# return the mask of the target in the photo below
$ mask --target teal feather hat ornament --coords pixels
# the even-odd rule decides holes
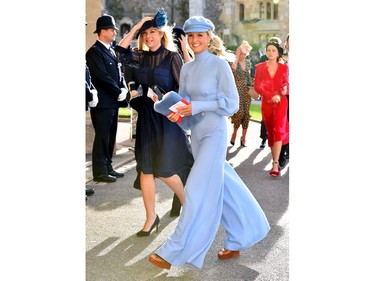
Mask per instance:
[[[161,28],[165,26],[167,22],[167,16],[165,12],[164,8],[159,8],[157,11],[156,15],[155,15],[154,19],[156,26],[156,27]]]
[[[139,35],[144,31],[152,27],[161,28],[163,28],[167,23],[167,16],[165,11],[164,8],[159,8],[157,11],[157,12],[153,19],[148,21],[144,22],[141,28],[137,31],[136,35],[136,39],[138,39]]]

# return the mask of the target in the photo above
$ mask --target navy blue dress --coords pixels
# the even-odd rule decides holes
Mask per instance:
[[[156,85],[165,92],[172,91],[178,91],[178,83],[179,73],[183,63],[181,58],[178,53],[169,51],[162,46],[155,52],[147,51],[140,51],[128,49],[117,46],[116,50],[121,54],[120,58],[123,63],[139,63],[138,73],[139,81],[143,89],[143,95],[130,100],[130,106],[138,112],[138,117],[136,127],[135,156],[136,159],[138,176],[134,184],[134,188],[139,188],[139,174],[141,171],[145,174],[152,174],[156,177],[169,177],[178,173],[184,185],[193,163],[193,157],[191,151],[190,143],[185,132],[175,123],[171,122],[164,116],[156,112],[153,107],[154,103],[147,95],[148,88]]]

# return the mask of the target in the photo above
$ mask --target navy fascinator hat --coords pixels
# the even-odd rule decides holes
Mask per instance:
[[[179,40],[180,39],[182,39],[182,35],[185,36],[186,36],[185,32],[184,31],[181,27],[177,26],[176,26],[172,29],[172,33],[174,34],[174,41],[176,45],[177,45],[180,50],[181,48],[181,44]]]
[[[167,22],[167,16],[164,9],[163,8],[159,8],[157,11],[156,16],[155,14],[154,19],[144,22],[144,23],[141,28],[137,31],[136,35],[136,39],[138,39],[139,35],[144,31],[152,27],[161,28],[165,26]]]
[[[175,35],[176,37],[181,39],[182,34],[183,35],[186,36],[185,32],[181,27],[177,26],[175,26],[172,30],[172,31]]]

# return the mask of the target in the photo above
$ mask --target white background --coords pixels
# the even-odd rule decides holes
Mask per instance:
[[[84,202],[85,164],[84,60],[85,52],[85,1],[68,0],[59,2],[43,1],[3,2],[0,20],[2,39],[0,46],[1,88],[1,101],[0,120],[1,124],[0,153],[1,157],[0,254],[3,266],[0,275],[0,280],[85,280],[85,206]],[[373,261],[375,231],[374,226],[374,184],[375,165],[373,132],[374,128],[374,63],[373,14],[368,1],[363,0],[352,2],[290,0],[290,74],[291,90],[290,117],[291,121],[290,206],[290,281],[327,280],[374,280]]]

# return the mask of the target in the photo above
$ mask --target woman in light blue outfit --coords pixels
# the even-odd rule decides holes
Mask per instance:
[[[232,72],[227,61],[220,57],[220,48],[216,48],[218,42],[222,44],[222,40],[213,33],[214,27],[213,23],[202,16],[192,17],[185,22],[184,29],[188,37],[188,42],[195,55],[194,60],[184,64],[181,70],[179,94],[191,103],[178,108],[178,113],[169,115],[168,119],[173,122],[177,121],[179,114],[188,115],[202,114],[204,118],[197,124],[191,128],[191,143],[193,156],[195,160],[185,187],[185,202],[176,229],[170,235],[165,243],[149,258],[150,262],[159,267],[169,269],[171,265],[180,266],[188,263],[198,268],[202,268],[205,256],[214,240],[221,222],[226,232],[224,248],[218,252],[219,259],[227,259],[239,256],[239,251],[247,248],[263,239],[271,228],[261,208],[249,190],[234,170],[226,161],[227,135],[227,116],[231,116],[238,110],[239,98]],[[212,54],[209,50],[209,45],[216,55]]]

